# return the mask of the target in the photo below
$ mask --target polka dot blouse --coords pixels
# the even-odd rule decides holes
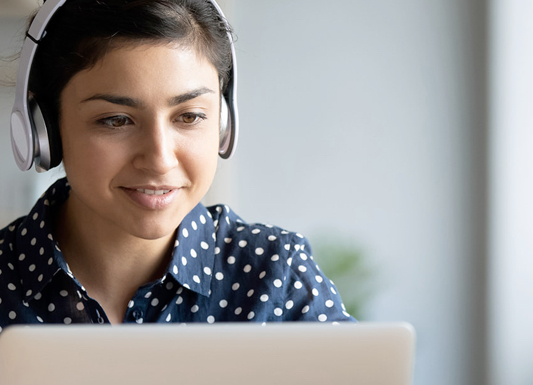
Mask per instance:
[[[256,322],[303,321],[333,322],[354,320],[346,311],[334,284],[327,279],[313,260],[308,242],[303,236],[270,225],[248,224],[242,220],[226,206],[205,207],[199,203],[184,219],[178,228],[171,262],[163,278],[140,287],[130,301],[124,319],[124,323],[170,323],[251,321]],[[41,197],[28,216],[19,219],[0,231],[0,330],[11,324],[62,323],[109,323],[104,311],[71,273],[51,232],[51,218],[68,196],[70,189],[65,178],[57,182]]]

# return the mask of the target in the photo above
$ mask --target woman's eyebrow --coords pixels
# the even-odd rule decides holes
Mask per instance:
[[[81,101],[81,103],[97,100],[102,100],[110,103],[135,108],[142,107],[145,105],[142,101],[132,98],[128,97],[109,94],[96,94],[92,96]],[[215,93],[214,91],[206,87],[202,87],[197,89],[175,96],[169,99],[168,104],[170,106],[174,106],[178,105],[207,93]]]
[[[200,96],[207,93],[215,93],[214,91],[206,87],[203,87],[174,97],[169,100],[169,106],[175,106]]]

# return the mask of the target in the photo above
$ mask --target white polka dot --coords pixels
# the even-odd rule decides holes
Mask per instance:
[[[206,224],[206,219],[204,215],[200,215],[200,221],[202,224]]]
[[[266,271],[263,271],[259,276],[260,279],[263,279],[266,275]]]
[[[219,303],[219,306],[222,308],[226,308],[228,304],[228,302],[227,301],[223,299],[223,301],[222,299]]]
[[[279,255],[276,254],[271,257],[271,261],[278,261],[279,259]]]
[[[45,221],[41,221],[40,223],[40,227],[41,229],[44,228],[45,224]]]
[[[179,296],[176,301],[176,304],[179,305],[182,303],[183,303],[183,298],[180,296]]]
[[[243,308],[239,307],[235,309],[234,314],[237,315],[241,314],[242,313],[242,309]]]
[[[255,235],[260,233],[262,231],[259,229],[254,229],[251,231],[253,232],[251,233]]]
[[[150,291],[146,293],[144,297],[145,299],[146,297],[146,299],[151,297],[152,293],[152,291],[151,293]]]
[[[243,226],[239,227],[235,230],[238,232],[240,232],[244,230],[246,228]]]
[[[318,283],[322,283],[323,282],[323,278],[319,275],[315,276],[315,278]]]
[[[32,292],[31,288],[30,290],[27,290],[26,295],[27,296],[31,296]],[[0,302],[1,304],[1,299]]]
[[[38,293],[34,296],[35,301],[36,300],[40,300],[42,298],[42,294],[40,292]]]
[[[173,272],[174,274],[178,274],[178,269],[177,265],[174,265],[173,268]],[[167,285],[167,287],[168,289],[168,285],[171,284],[172,286],[172,284],[170,281]]]
[[[197,283],[200,283],[200,278],[196,275],[193,276],[193,281]]]
[[[51,303],[50,303],[48,307],[48,310],[49,312],[53,312],[55,309],[55,304]]]
[[[82,302],[78,302],[76,305],[77,310],[81,311],[85,308],[83,303]],[[130,301],[131,305],[130,307],[129,305],[127,306],[131,308],[133,305],[133,301]]]
[[[255,317],[255,313],[253,311],[251,312],[247,315],[247,319],[250,320],[254,318]]]
[[[275,287],[280,288],[282,285],[282,281],[279,279],[275,279],[273,283]]]
[[[69,317],[65,317],[63,322],[64,322],[65,325],[68,325],[72,323],[72,319]]]
[[[327,319],[327,315],[323,314],[320,314],[318,317],[318,321],[323,322],[325,322]]]
[[[294,247],[296,251],[299,251],[300,249],[300,245],[298,244],[297,243]]]
[[[9,317],[12,321],[13,320],[15,319],[17,315],[15,311],[10,311],[9,313]]]
[[[197,256],[197,252],[193,249],[191,249],[190,253],[193,258],[196,258]]]
[[[239,245],[242,249],[243,248],[247,245],[247,241],[243,240],[242,239],[239,243]]]
[[[166,322],[170,322],[171,320],[171,314],[168,314],[166,318]]]
[[[8,285],[8,289],[12,291],[15,291],[16,290],[16,286],[12,283],[9,283]]]
[[[182,231],[182,234],[186,239],[189,235],[189,233],[187,229],[185,227]]]
[[[28,270],[31,272],[35,271],[36,267],[36,266],[37,265],[33,264],[29,266]]]
[[[252,289],[247,292],[247,296],[250,297],[254,294],[254,290]]]
[[[260,256],[264,254],[264,249],[259,247],[258,249],[257,247],[255,251],[256,255]]]
[[[330,290],[335,296],[337,294],[336,290],[332,287],[331,286]]]
[[[53,262],[53,257],[50,257],[48,261],[48,265],[51,265]]]
[[[194,221],[192,221],[191,225],[194,230],[197,230],[198,228],[197,223]]]
[[[41,317],[37,316],[36,319],[39,321],[37,322],[43,323],[43,319]]]
[[[20,254],[18,259],[20,260],[18,261],[23,261],[25,258],[26,257],[25,254]]]
[[[61,290],[59,294],[63,297],[67,297],[68,296],[68,292],[65,290]]]
[[[212,315],[208,317],[207,320],[208,323],[211,324],[215,322],[215,320],[214,315],[213,317]]]
[[[207,275],[211,275],[212,273],[211,269],[209,267],[205,267],[204,269],[204,273]]]
[[[245,273],[249,273],[251,270],[252,269],[251,264],[250,266],[249,264],[245,266],[243,270]]]
[[[40,274],[37,279],[38,279],[38,282],[41,282],[42,281],[44,277],[43,274]]]
[[[269,241],[274,241],[278,238],[276,236],[272,235],[271,234],[268,238]]]
[[[310,309],[310,307],[306,305],[302,310],[302,314],[306,314]]]
[[[199,308],[199,307],[198,305],[194,305],[191,309],[191,312],[194,313],[198,312]]]
[[[34,220],[36,220],[38,217],[38,213],[34,213],[33,217],[31,218]]]
[[[227,263],[229,264],[233,264],[237,261],[236,260],[234,256],[230,256],[229,258],[228,256]]]
[[[296,281],[294,284],[294,286],[296,289],[300,289],[304,286],[303,285],[300,281]]]
[[[307,260],[308,258],[307,254],[303,253],[300,253],[300,258],[303,260]]]
[[[154,307],[158,306],[159,302],[159,299],[155,298],[153,300],[152,298],[151,305]]]
[[[220,254],[221,250],[219,247],[215,247],[215,255],[216,255]]]
[[[334,306],[334,301],[330,300],[328,300],[328,302],[327,300],[325,304],[326,306],[326,307],[330,308]]]
[[[287,261],[288,266],[291,266],[292,264],[292,258],[288,258]]]
[[[277,316],[281,316],[283,314],[283,310],[281,308],[277,308],[274,310],[274,314]]]
[[[21,231],[21,235],[24,236],[27,234],[27,229],[25,228]]]
[[[208,243],[207,243],[203,241],[201,243],[201,248],[205,250],[208,250],[209,248],[209,247]]]
[[[289,251],[290,249],[290,244],[285,244],[284,246],[285,250]]]
[[[182,257],[182,263],[185,267],[187,264],[187,259],[184,257]]]
[[[302,265],[301,264],[298,268],[299,271],[302,272],[306,272],[307,270],[308,269],[304,266]]]
[[[232,286],[232,290],[235,291],[239,289],[240,285],[239,283],[234,283]]]
[[[288,300],[290,301],[287,301],[285,305],[286,309],[290,310],[294,306],[294,302],[292,300]]]
[[[318,296],[319,295],[319,291],[315,288],[312,290],[312,294],[315,296]]]
[[[35,246],[35,245],[37,241],[35,237],[30,241],[30,244],[33,246]]]
[[[44,255],[44,249],[42,246],[39,250],[39,253],[40,255]]]
[[[267,302],[269,298],[270,297],[266,294],[262,294],[264,295],[261,295],[260,300],[263,302]]]
[[[232,242],[232,238],[224,238],[224,242],[227,244],[231,243]]]
[[[218,281],[219,279],[219,281],[224,279],[224,277],[223,273],[219,272],[215,274],[215,276]]]

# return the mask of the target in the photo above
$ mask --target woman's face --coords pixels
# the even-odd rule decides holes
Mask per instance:
[[[101,229],[119,230],[144,239],[156,239],[171,235],[184,218],[199,202],[208,190],[215,173],[218,156],[220,108],[219,80],[215,68],[192,49],[166,45],[151,45],[147,44],[114,49],[106,54],[93,68],[79,72],[71,79],[61,94],[61,119],[60,128],[63,150],[63,163],[72,189],[67,203],[76,217]]]

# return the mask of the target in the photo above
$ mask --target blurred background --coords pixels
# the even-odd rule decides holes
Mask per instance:
[[[329,0],[220,0],[237,36],[241,133],[236,157],[219,163],[219,173],[205,203],[226,202],[248,222],[268,222],[305,234],[315,248],[315,257],[337,284],[344,300],[361,321],[408,321],[418,330],[414,385],[529,385],[533,383],[533,256],[533,219],[531,166],[533,162],[533,27],[533,3],[516,0]],[[9,135],[9,115],[15,93],[12,88],[0,86],[0,222],[2,226],[28,211],[34,201],[62,171],[19,173],[11,154]],[[0,0],[0,55],[6,57],[20,50],[26,15],[37,6],[37,0]],[[0,70],[1,80],[14,79],[15,66],[4,61]]]

